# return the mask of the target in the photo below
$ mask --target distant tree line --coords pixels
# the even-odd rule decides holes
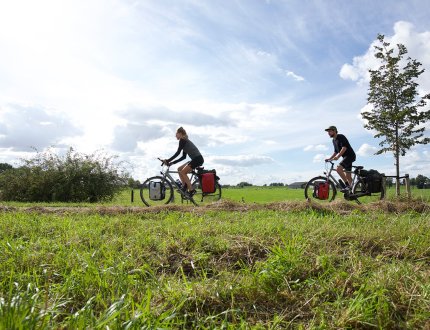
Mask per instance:
[[[430,188],[430,178],[420,174],[418,174],[416,178],[410,178],[410,182],[411,186],[415,186],[420,189],[425,188]],[[222,185],[223,188],[240,188],[254,186],[252,183],[245,182],[241,182],[235,185],[227,184]],[[288,187],[288,184],[274,182],[275,183],[266,184],[261,185],[264,187]],[[389,187],[393,187],[395,184],[395,178],[388,178],[390,177],[386,178],[386,186]]]

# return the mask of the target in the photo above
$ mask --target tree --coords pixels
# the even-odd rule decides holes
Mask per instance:
[[[427,177],[420,174],[418,175],[417,176],[415,180],[416,184],[417,187],[422,188],[430,181]]]
[[[247,182],[241,182],[237,184],[237,187],[241,187],[241,188],[249,186],[252,186],[252,184]]]
[[[371,79],[368,94],[368,102],[373,106],[372,110],[363,112],[362,117],[366,120],[365,129],[376,130],[375,138],[383,138],[379,144],[381,148],[376,154],[388,152],[393,152],[396,170],[396,194],[400,196],[400,156],[404,156],[411,147],[417,144],[426,144],[430,142],[430,138],[424,137],[425,128],[423,124],[430,119],[430,110],[426,111],[422,109],[430,98],[430,93],[420,97],[417,90],[418,84],[414,81],[425,71],[421,68],[421,63],[408,57],[406,61],[402,58],[408,53],[406,47],[401,44],[397,44],[397,56],[389,43],[384,40],[384,35],[378,35],[379,45],[375,46],[375,57],[382,63],[378,70],[369,70]]]
[[[1,173],[7,170],[12,169],[13,169],[13,166],[7,163],[0,163],[0,173]]]

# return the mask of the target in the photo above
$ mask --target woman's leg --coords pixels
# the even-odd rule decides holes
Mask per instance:
[[[189,191],[191,191],[191,183],[189,178],[187,174],[191,172],[192,170],[191,166],[189,164],[185,164],[179,168],[178,169],[179,175],[181,179],[181,181],[185,184]]]
[[[184,187],[185,182],[181,173],[184,167],[187,166],[187,163],[184,164],[178,167],[178,173],[182,184]]]

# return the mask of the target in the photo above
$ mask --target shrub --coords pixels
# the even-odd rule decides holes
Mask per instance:
[[[115,161],[117,157],[109,156],[99,152],[87,155],[75,152],[71,147],[65,155],[60,156],[49,150],[43,153],[39,152],[32,159],[24,160],[23,166],[7,170],[0,174],[0,199],[7,201],[46,202],[96,202],[110,200],[127,184],[128,174],[120,168],[122,164]]]

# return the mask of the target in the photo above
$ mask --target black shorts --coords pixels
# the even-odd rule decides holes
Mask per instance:
[[[352,170],[352,164],[356,159],[356,157],[355,157],[347,156],[349,157],[344,157],[340,164],[345,170],[350,171]]]
[[[189,165],[190,165],[192,169],[194,169],[199,166],[203,165],[204,161],[204,159],[201,155],[199,156],[198,156],[191,160],[188,164]]]

